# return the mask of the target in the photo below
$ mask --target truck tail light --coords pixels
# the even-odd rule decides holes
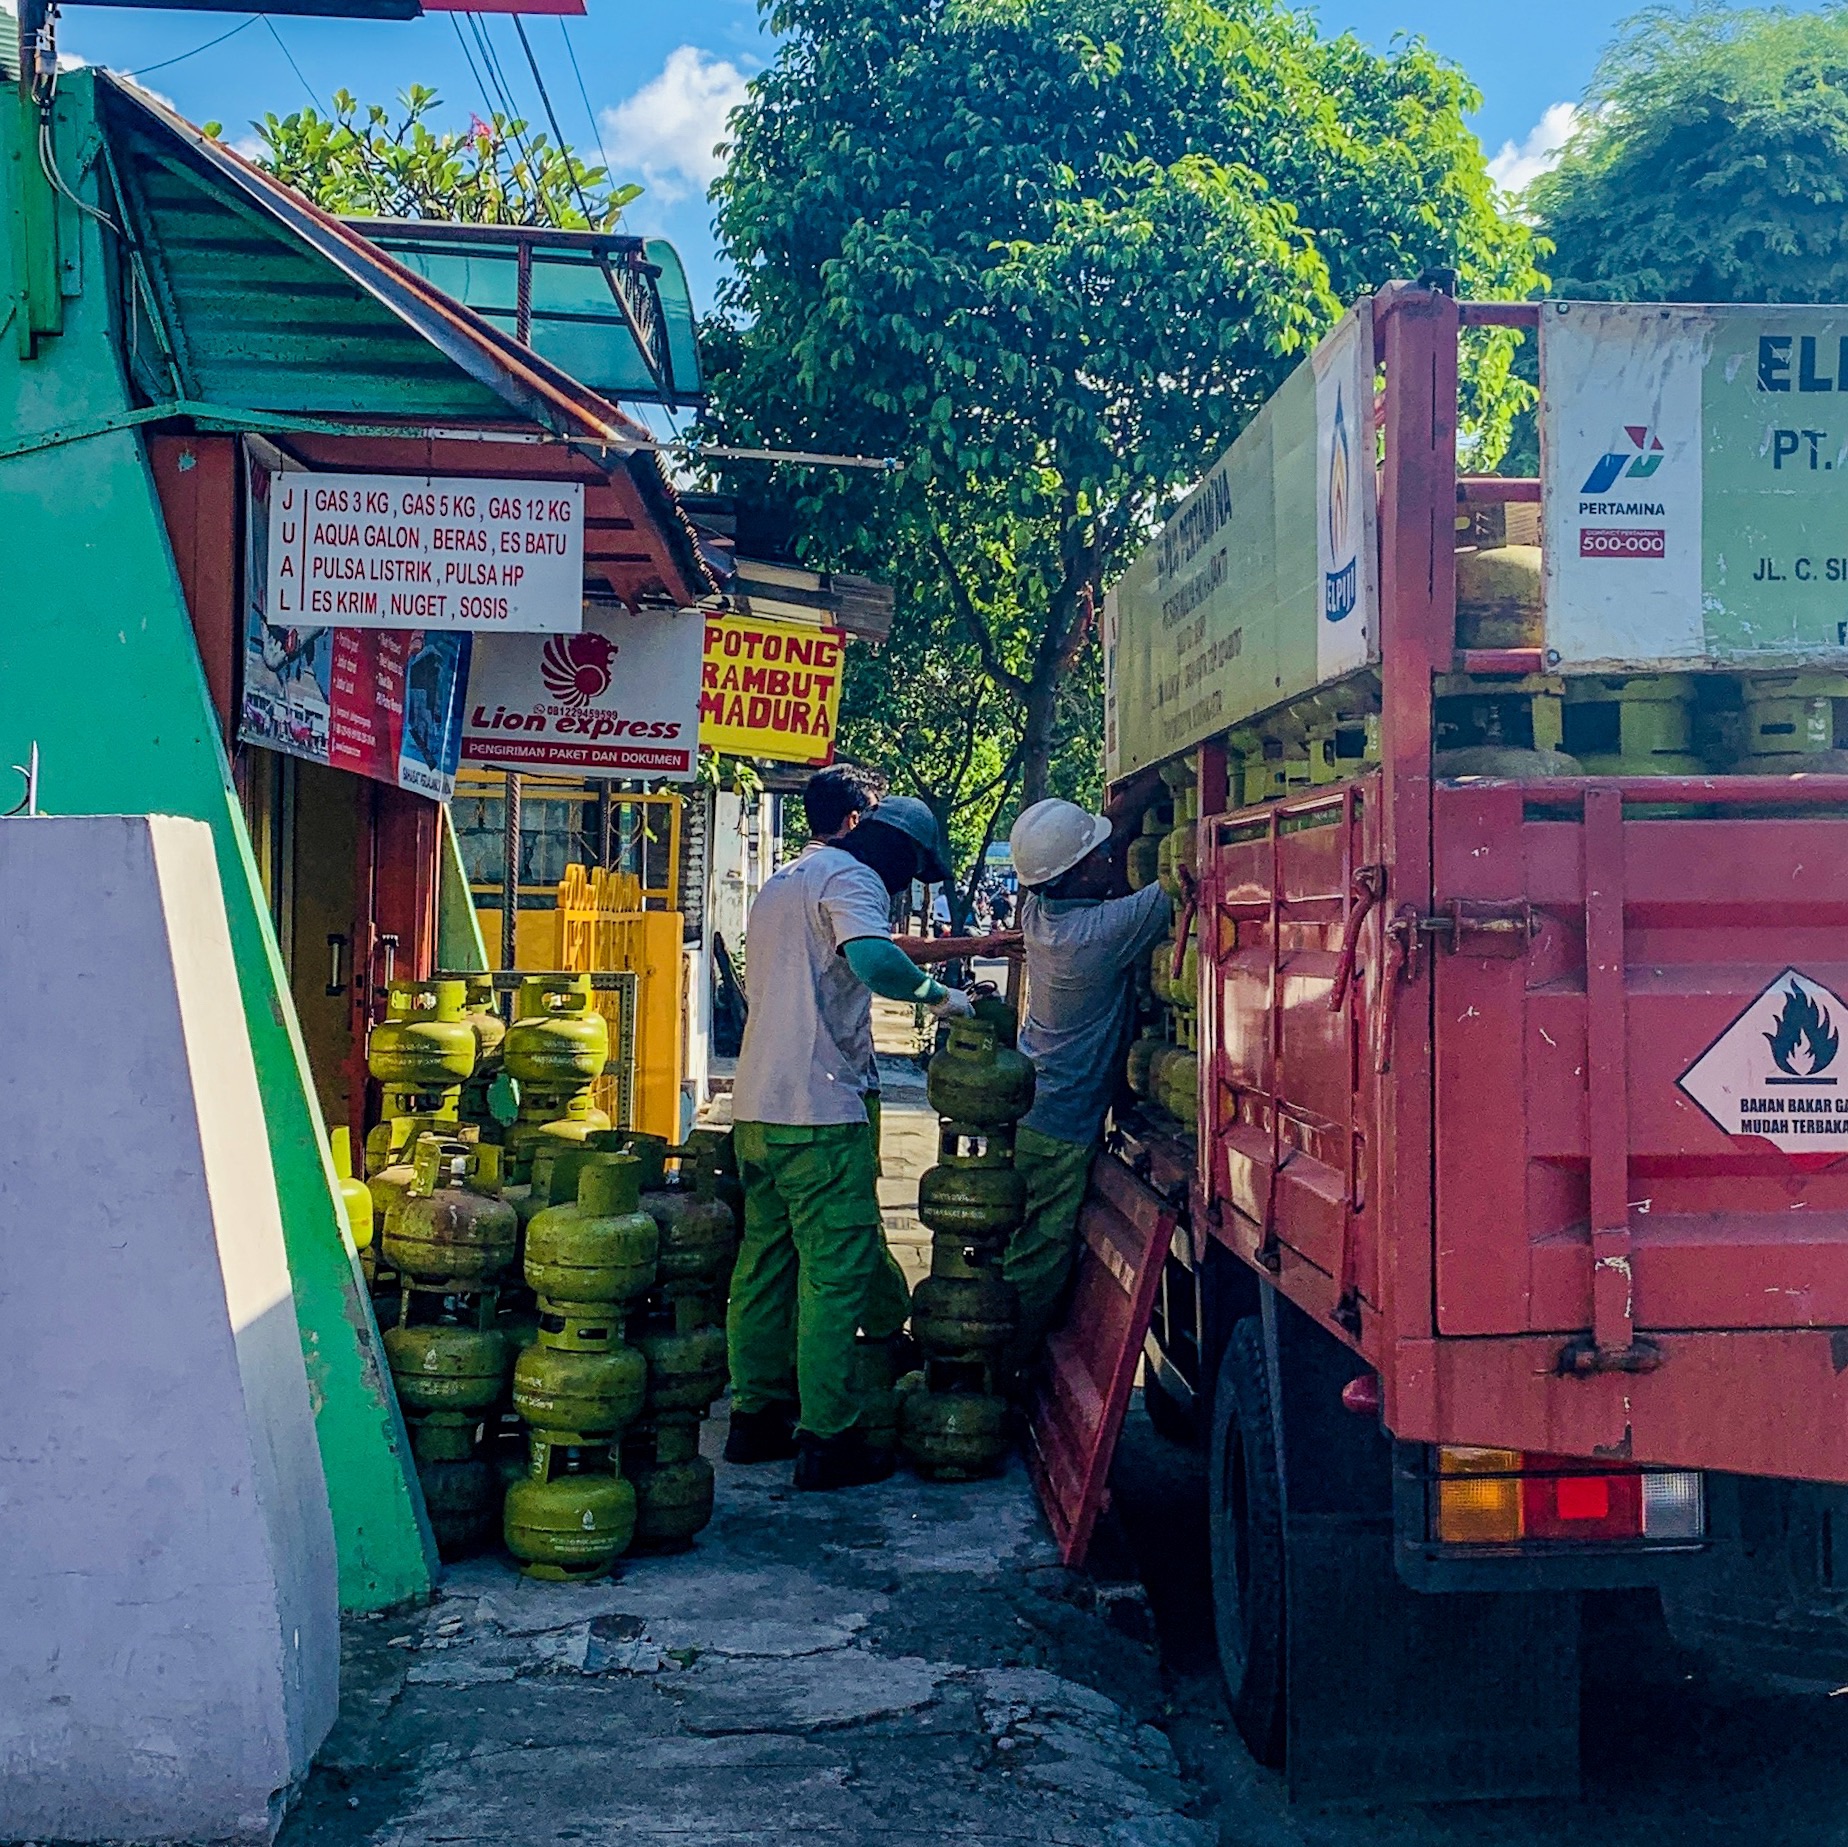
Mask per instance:
[[[1702,1475],[1695,1471],[1601,1470],[1587,1474],[1581,1458],[1470,1447],[1441,1447],[1437,1452],[1434,1535],[1444,1544],[1507,1545],[1525,1541],[1671,1541],[1700,1539],[1705,1527]]]

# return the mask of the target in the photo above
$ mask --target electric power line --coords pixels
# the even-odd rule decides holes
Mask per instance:
[[[264,24],[306,93],[311,106],[318,106],[318,98],[301,71],[299,66],[280,35],[272,19],[267,15],[261,15]]]
[[[226,42],[258,22],[259,15],[252,15],[230,30],[186,52],[137,69],[119,73],[132,78],[138,78],[183,62]]]
[[[568,29],[568,21],[561,15],[558,20],[560,30],[577,85],[578,92],[585,108],[587,119],[592,132],[592,139],[601,152],[601,135],[597,125],[596,114],[589,100],[587,90]]]
[[[487,33],[485,21],[471,13],[468,19],[497,94],[501,97],[511,135],[531,180],[533,192],[548,221],[556,224],[555,216],[538,174],[536,163],[520,129],[522,118],[514,103],[513,95]]]
[[[477,67],[466,37],[463,32],[459,15],[452,11],[449,16],[454,31],[484,108],[490,117],[496,112],[496,107],[488,93],[488,87]]]
[[[514,21],[517,36],[524,52],[548,122],[551,127],[561,157],[565,160],[567,177],[584,215],[587,227],[596,229],[597,221],[578,177],[577,165],[571,156],[521,18],[516,13]]]

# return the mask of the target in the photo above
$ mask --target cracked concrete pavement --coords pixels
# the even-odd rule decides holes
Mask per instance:
[[[689,1553],[623,1561],[615,1580],[590,1586],[531,1583],[494,1557],[454,1566],[428,1610],[348,1625],[342,1718],[282,1839],[287,1847],[414,1847],[662,1837],[692,1847],[808,1840],[958,1842],[963,1847],[1032,1841],[1043,1847],[1211,1847],[1219,1831],[1196,1814],[1166,1735],[1151,1722],[1162,1710],[1160,1668],[1139,1586],[1101,1585],[1061,1567],[1019,1463],[988,1483],[932,1486],[906,1476],[849,1494],[795,1495],[784,1464],[742,1470],[718,1463],[718,1515]],[[705,1449],[717,1456],[723,1414],[707,1427]]]

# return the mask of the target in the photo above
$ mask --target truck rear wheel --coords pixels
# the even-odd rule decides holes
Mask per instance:
[[[1255,1758],[1266,1765],[1281,1765],[1284,1752],[1285,1579],[1282,1513],[1274,1420],[1261,1326],[1256,1316],[1237,1322],[1221,1360],[1213,1396],[1209,1472],[1212,1584],[1218,1652],[1237,1729]]]

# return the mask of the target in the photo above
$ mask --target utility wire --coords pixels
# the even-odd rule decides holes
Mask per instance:
[[[258,22],[259,16],[253,14],[228,31],[186,52],[137,69],[117,73],[132,78],[138,78],[165,69],[210,50],[243,32]]]
[[[521,18],[515,14],[514,25],[560,154],[565,161],[568,179],[589,229],[597,229],[597,218],[591,207],[578,177],[577,164],[572,158]]]
[[[592,140],[601,153],[601,137],[595,112],[591,105],[565,17],[560,15],[558,21],[578,90],[592,134]]]
[[[556,224],[550,201],[545,195],[532,154],[519,128],[522,118],[514,103],[511,87],[506,80],[486,29],[485,21],[478,15],[470,13],[469,19],[485,64],[493,80],[496,92],[502,98],[510,132],[530,177],[534,194],[548,221]]]
[[[484,108],[491,118],[496,112],[496,106],[489,96],[488,87],[476,65],[475,59],[461,25],[460,15],[452,11],[449,15],[452,26]]]
[[[306,93],[312,107],[318,107],[318,97],[307,81],[295,59],[282,39],[272,19],[266,14],[260,17]]]

